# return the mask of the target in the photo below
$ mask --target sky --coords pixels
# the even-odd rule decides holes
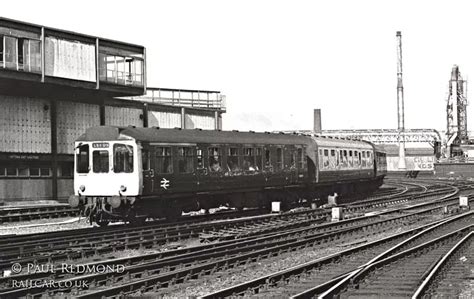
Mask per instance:
[[[397,129],[397,73],[396,31],[402,31],[405,128],[428,128],[446,130],[446,101],[451,70],[454,64],[459,65],[463,78],[468,80],[468,101],[471,95],[469,78],[474,76],[474,19],[472,15],[474,5],[467,1],[275,1],[240,0],[232,1],[186,1],[182,0],[166,1],[89,1],[37,1],[23,0],[20,8],[15,1],[3,2],[1,16],[46,26],[142,45],[147,49],[147,86],[153,87],[210,90],[220,90],[226,97],[227,112],[223,116],[223,128],[260,131],[313,129],[313,108],[322,109],[322,129]],[[474,107],[468,106],[468,130],[474,130]]]

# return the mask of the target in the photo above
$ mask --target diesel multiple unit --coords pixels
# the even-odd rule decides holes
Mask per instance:
[[[335,193],[342,194],[370,191],[380,186],[386,173],[386,163],[385,154],[376,150],[373,144],[361,141],[328,138],[305,135],[225,131],[165,129],[155,127],[150,128],[101,126],[88,129],[75,143],[74,195],[69,198],[71,206],[81,208],[92,221],[104,226],[112,219],[135,221],[149,217],[159,218],[163,217],[172,218],[179,216],[184,211],[217,207],[224,205],[240,209],[246,207],[268,207],[272,201],[280,201],[286,204],[319,198]]]

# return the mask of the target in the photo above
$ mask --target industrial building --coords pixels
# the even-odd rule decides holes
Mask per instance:
[[[157,88],[147,88],[146,72],[147,68],[145,46],[137,45],[8,19],[0,18],[0,199],[13,201],[51,199],[65,200],[72,193],[74,140],[89,127],[99,125],[139,126],[148,127],[220,129],[222,125],[221,116],[225,111],[225,98],[217,91],[181,90]]]

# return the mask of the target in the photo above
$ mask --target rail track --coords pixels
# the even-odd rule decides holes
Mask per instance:
[[[60,204],[58,205],[42,205],[30,206],[8,207],[4,207],[0,208],[0,224],[7,223],[25,221],[40,219],[47,219],[63,217],[79,216],[79,210],[71,207],[66,204]]]
[[[393,235],[389,237],[352,248],[282,271],[274,273],[225,289],[203,296],[203,298],[219,298],[233,296],[276,297],[308,298],[324,294],[325,296],[338,295],[335,291],[323,293],[333,287],[349,274],[354,273],[366,266],[374,263],[392,254],[414,248],[432,238],[436,238],[454,230],[462,229],[469,230],[472,226],[474,212],[462,215],[438,222],[436,225],[431,224],[420,227],[413,230]]]
[[[291,230],[285,233],[276,231],[259,237],[255,236],[213,244],[209,244],[202,247],[189,248],[178,251],[132,258],[110,261],[110,263],[124,263],[131,266],[126,268],[126,273],[119,275],[87,275],[94,283],[93,292],[84,294],[74,293],[73,295],[79,297],[92,297],[113,295],[141,290],[150,286],[156,290],[161,287],[187,281],[192,278],[196,279],[206,273],[217,271],[244,263],[250,263],[256,260],[277,255],[286,252],[290,252],[316,244],[327,244],[339,239],[352,238],[357,231],[363,231],[362,227],[369,231],[369,227],[379,232],[387,229],[395,224],[403,225],[403,221],[412,221],[420,215],[424,215],[432,213],[439,208],[431,208],[413,213],[405,212],[414,209],[421,209],[420,205],[414,207],[406,207],[403,215],[399,215],[401,211],[392,211],[392,219],[385,219],[390,212],[385,212],[384,216],[376,215],[369,216],[365,219],[351,219],[341,222]],[[0,294],[2,297],[9,296],[32,295],[32,290],[23,290],[19,289]],[[84,277],[76,277],[71,280],[87,279]],[[8,284],[8,278],[4,278],[2,283]],[[222,252],[226,252],[226,258],[222,257]],[[107,285],[107,290],[100,289]],[[121,284],[118,286],[110,286],[113,284]],[[37,290],[35,291],[44,292],[44,290]]]
[[[401,297],[418,296],[418,290],[421,286],[426,276],[444,255],[451,251],[458,243],[472,234],[472,230],[474,226],[471,221],[467,226],[454,230],[450,231],[443,235],[435,237],[426,242],[412,248],[391,255],[373,262],[360,269],[356,270],[335,286],[320,296],[324,298],[339,296],[343,298],[354,296],[359,296],[368,297],[373,296],[392,297],[396,296]]]
[[[474,289],[472,283],[466,283],[466,277],[472,277],[472,262],[474,259],[474,233],[472,230],[468,235],[461,240],[446,253],[436,264],[431,270],[416,291],[412,298],[432,297],[436,296],[448,298],[461,297],[473,297],[474,293]],[[467,285],[471,291],[466,293],[460,292]]]

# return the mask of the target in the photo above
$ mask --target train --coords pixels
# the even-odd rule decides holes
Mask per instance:
[[[104,227],[111,221],[120,220],[141,224],[146,218],[160,218],[177,219],[183,212],[220,207],[237,209],[252,208],[267,208],[275,201],[280,202],[283,208],[301,202],[324,202],[330,194],[346,195],[358,192],[372,192],[382,184],[387,171],[386,154],[367,141],[332,138],[313,135],[206,130],[196,129],[167,129],[156,127],[144,128],[140,127],[98,126],[90,128],[75,141],[74,192],[69,198],[70,206],[77,207],[94,223]]]

